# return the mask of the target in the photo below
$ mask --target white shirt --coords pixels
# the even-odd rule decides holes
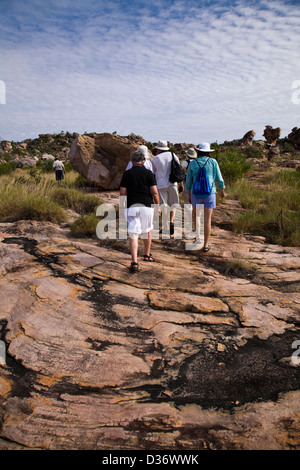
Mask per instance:
[[[153,172],[152,164],[151,161],[146,159],[144,165],[145,168],[151,170]],[[125,171],[131,169],[132,167],[133,166],[131,161],[130,161],[127,166]]]
[[[56,170],[62,170],[64,169],[64,165],[61,161],[57,160],[55,160],[53,164],[53,168]]]
[[[171,171],[172,152],[163,152],[155,156],[152,161],[153,171],[156,177],[157,183],[157,189],[165,188],[171,185],[177,185],[177,183],[170,183],[169,178]],[[175,160],[179,162],[178,157],[174,154]]]

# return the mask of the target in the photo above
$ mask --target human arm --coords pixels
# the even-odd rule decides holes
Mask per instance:
[[[128,188],[120,186],[119,203],[119,208],[121,209],[125,209],[127,204],[126,203],[127,189]]]
[[[216,161],[216,176],[215,178],[219,188],[220,188],[220,197],[222,198],[226,197],[225,190],[225,184],[218,164]]]
[[[191,162],[188,167],[186,175],[185,186],[186,189],[189,193],[192,187],[193,181],[193,175],[192,170],[193,162]]]
[[[158,192],[157,187],[156,185],[150,187],[150,191],[153,198],[155,204],[155,208],[158,212],[159,215],[161,211],[160,208],[160,201]]]

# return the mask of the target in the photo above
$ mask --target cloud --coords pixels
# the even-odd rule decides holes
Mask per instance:
[[[282,127],[283,133],[298,125],[299,107],[292,103],[292,82],[300,78],[299,45],[300,9],[293,4],[279,1],[269,2],[212,2],[157,0],[150,2],[87,1],[83,3],[69,0],[41,2],[37,0],[28,0],[26,10],[18,0],[13,0],[11,4],[5,3],[5,20],[1,26],[1,61],[4,65],[0,78],[6,85],[6,105],[0,107],[1,137],[19,140],[44,132],[75,131],[117,132],[125,135],[133,131],[152,141],[162,138],[175,142],[222,141],[242,137],[249,129],[255,129],[259,139],[266,124]]]

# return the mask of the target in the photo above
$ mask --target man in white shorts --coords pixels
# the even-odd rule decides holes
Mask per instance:
[[[143,238],[144,248],[144,261],[154,261],[150,251],[152,238],[151,237],[151,231],[153,228],[153,216],[154,210],[152,206],[153,202],[156,204],[156,208],[159,212],[159,197],[156,184],[156,178],[152,171],[144,167],[145,159],[145,154],[140,149],[131,154],[131,160],[133,165],[131,169],[124,171],[120,185],[120,196],[127,196],[127,208],[125,213],[127,221],[127,226],[130,237],[130,249],[132,261],[129,268],[131,272],[135,272],[139,270],[138,258],[138,243],[139,235],[143,234],[147,234],[146,238]]]
[[[172,153],[170,150],[166,141],[159,141],[156,146],[156,154],[152,161],[153,171],[156,177],[157,182],[157,186],[163,213],[163,219],[166,223],[168,229],[168,218],[167,216],[168,206],[171,207],[175,205],[179,205],[179,196],[178,194],[177,183],[171,183],[169,179],[171,171]],[[174,235],[174,228],[175,210],[174,206],[170,212],[170,234]],[[174,158],[179,162],[178,158],[174,153]]]

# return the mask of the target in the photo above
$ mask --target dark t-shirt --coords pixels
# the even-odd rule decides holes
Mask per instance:
[[[124,172],[120,185],[120,187],[125,187],[127,190],[127,208],[135,204],[141,204],[147,207],[151,207],[153,203],[153,199],[150,191],[150,187],[156,185],[156,179],[154,174],[143,166],[133,166],[132,168]]]

